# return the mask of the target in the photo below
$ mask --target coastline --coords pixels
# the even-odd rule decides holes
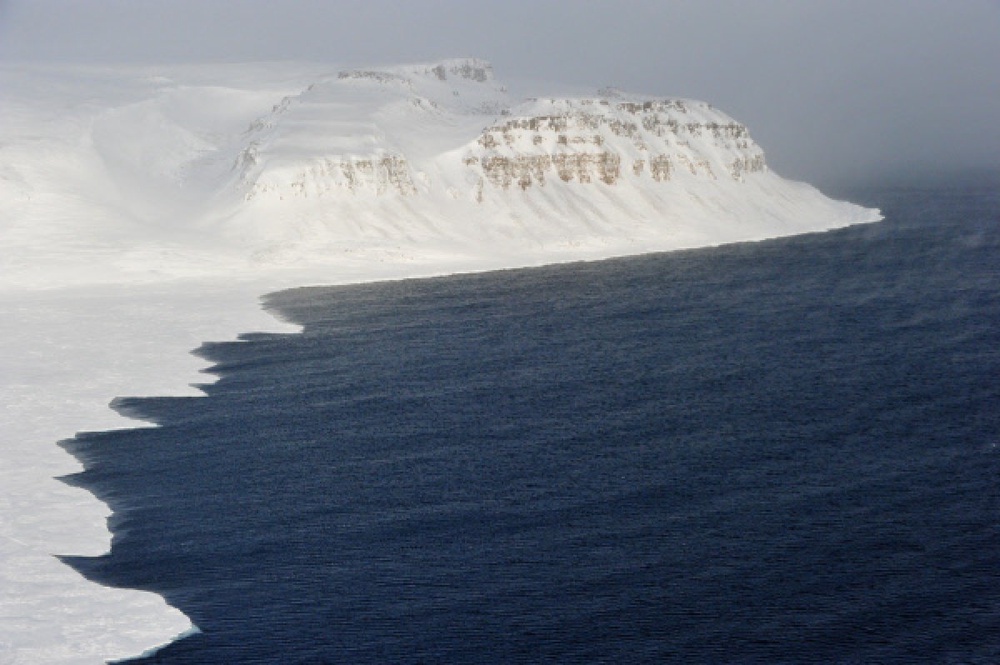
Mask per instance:
[[[107,507],[84,490],[60,482],[57,477],[80,471],[82,465],[55,444],[79,431],[149,426],[120,416],[107,406],[114,394],[200,395],[190,383],[206,381],[198,375],[203,363],[188,352],[206,335],[226,337],[235,326],[280,331],[292,328],[259,311],[253,289],[213,292],[205,290],[195,294],[166,287],[83,287],[0,294],[2,354],[5,404],[0,426],[4,434],[4,463],[0,468],[2,520],[0,598],[0,662],[90,663],[132,657],[155,644],[166,644],[193,628],[189,619],[154,594],[103,587],[89,582],[58,559],[58,555],[100,556],[111,548]]]
[[[772,172],[747,173],[744,183],[685,174],[653,191],[649,177],[618,191],[600,182],[588,190],[540,188],[530,196],[500,189],[482,204],[453,194],[446,185],[465,167],[453,158],[446,169],[430,158],[476,137],[413,134],[413,117],[388,114],[386,127],[418,142],[423,166],[442,178],[417,205],[415,197],[299,198],[247,201],[232,167],[237,151],[255,147],[245,128],[276,120],[286,96],[303,96],[311,85],[332,75],[329,64],[269,64],[177,67],[0,67],[0,75],[9,89],[0,147],[10,167],[0,174],[0,197],[5,201],[0,284],[0,432],[4,432],[0,457],[0,662],[88,663],[132,657],[192,629],[190,620],[153,594],[92,585],[56,556],[99,556],[110,550],[109,508],[85,491],[56,480],[82,467],[56,444],[80,431],[150,426],[120,416],[107,406],[116,396],[197,395],[205,363],[190,352],[204,342],[234,339],[242,333],[295,331],[261,308],[260,295],[290,287],[426,277],[637,255],[816,232],[879,219],[878,212],[830,199],[808,185],[784,180]],[[292,121],[288,128],[295,136],[314,136],[313,127]],[[307,156],[276,142],[276,155],[298,160]],[[490,114],[472,116],[476,131],[492,122]],[[718,158],[721,148],[707,144],[705,150]]]
[[[162,647],[198,628],[156,594],[101,586],[88,581],[57,559],[56,555],[99,556],[110,551],[109,508],[88,492],[57,480],[83,467],[55,443],[77,432],[151,426],[119,416],[107,406],[115,396],[203,395],[194,385],[214,380],[203,373],[205,362],[191,353],[203,342],[236,339],[246,332],[297,332],[300,328],[279,320],[261,306],[262,296],[277,290],[318,284],[336,285],[521,268],[563,262],[607,259],[623,255],[613,251],[580,249],[529,258],[516,266],[510,257],[430,257],[423,261],[372,264],[362,261],[327,267],[169,280],[139,285],[109,283],[38,290],[10,288],[0,291],[2,358],[7,408],[1,417],[9,463],[0,468],[0,504],[4,517],[0,553],[5,571],[0,601],[8,618],[0,622],[0,657],[16,662],[79,663],[126,659]],[[877,220],[870,212],[867,219],[847,218],[841,226]],[[654,248],[630,255],[682,249]]]

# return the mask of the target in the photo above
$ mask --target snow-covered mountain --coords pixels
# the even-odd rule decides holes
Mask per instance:
[[[206,340],[223,340],[251,330],[290,330],[261,311],[257,297],[268,290],[311,283],[342,283],[540,264],[759,239],[877,220],[879,212],[828,199],[809,185],[787,181],[768,170],[764,155],[744,126],[704,102],[644,97],[611,90],[524,99],[496,81],[489,63],[468,59],[416,65],[330,71],[325,65],[275,64],[115,68],[0,65],[0,391],[5,409],[0,410],[0,663],[91,663],[132,656],[194,628],[188,619],[152,594],[92,585],[52,555],[98,555],[108,550],[107,508],[87,492],[54,480],[81,467],[54,443],[79,431],[137,426],[106,408],[116,395],[198,395],[200,361],[186,353]]]
[[[129,89],[109,98],[92,96],[61,120],[62,142],[42,150],[17,135],[0,149],[10,154],[0,175],[0,194],[11,211],[1,230],[20,242],[3,245],[15,281],[157,279],[164,275],[203,274],[289,265],[331,265],[343,260],[416,261],[439,256],[494,257],[497,265],[518,265],[709,245],[810,231],[877,219],[877,212],[830,200],[806,185],[788,182],[768,170],[764,154],[743,125],[704,102],[644,97],[606,88],[589,96],[517,99],[495,80],[491,65],[480,60],[462,59],[427,64],[341,71],[274,83],[204,81],[197,76],[137,76]],[[32,256],[40,245],[60,264],[45,266]],[[71,221],[62,215],[68,208],[81,216]]]
[[[494,78],[490,64],[476,60],[454,60],[427,65],[341,72],[286,98],[252,123],[233,162],[234,180],[228,191],[239,195],[224,208],[232,215],[226,231],[246,238],[249,231],[259,253],[280,248],[299,258],[349,247],[382,249],[448,246],[463,252],[486,246],[516,253],[556,252],[582,247],[620,253],[711,244],[764,237],[873,219],[872,212],[829,201],[810,188],[789,183],[768,171],[763,153],[744,126],[704,102],[643,97],[606,89],[589,97],[513,99]]]
[[[336,79],[313,85],[300,95],[288,97],[248,129],[249,142],[237,159],[247,201],[262,195],[277,199],[320,197],[343,200],[356,196],[430,196],[447,191],[451,198],[510,204],[499,193],[515,188],[556,189],[549,197],[595,198],[594,189],[572,186],[602,183],[623,197],[625,192],[690,176],[717,179],[716,172],[743,183],[745,174],[766,171],[763,153],[753,142],[746,128],[705,103],[673,99],[648,99],[606,89],[590,98],[548,98],[512,103],[504,87],[494,84],[491,66],[479,61],[451,61],[431,67],[376,71],[342,71]],[[300,136],[308,131],[316,141],[304,152]],[[364,122],[351,122],[360,107],[367,110]],[[429,134],[438,139],[436,147],[426,140]],[[345,99],[355,102],[345,109]]]

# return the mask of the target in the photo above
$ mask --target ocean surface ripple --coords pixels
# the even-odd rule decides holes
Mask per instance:
[[[83,434],[64,444],[87,468],[66,481],[87,486],[112,507],[113,550],[106,557],[65,559],[93,581],[160,592],[203,630],[137,662],[187,663],[582,662],[998,662],[1000,651],[1000,196],[991,189],[945,187],[855,191],[854,199],[883,209],[884,223],[772,241],[591,263],[359,286],[297,289],[270,295],[267,306],[305,328],[301,334],[255,334],[198,349],[221,380],[204,388],[207,398],[122,398],[115,407],[161,427]]]

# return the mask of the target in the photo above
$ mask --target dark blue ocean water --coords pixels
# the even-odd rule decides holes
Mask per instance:
[[[269,296],[267,306],[306,327],[302,335],[247,334],[241,342],[207,344],[199,350],[220,377],[203,398],[120,399],[118,409],[160,423],[160,428],[83,434],[65,444],[88,468],[67,481],[82,484],[113,506],[114,542],[110,556],[66,559],[94,581],[160,592],[203,630],[141,662],[187,663],[1000,662],[1000,192],[972,185],[854,191],[854,199],[884,209],[884,223],[789,239],[594,263],[362,286],[292,290]]]

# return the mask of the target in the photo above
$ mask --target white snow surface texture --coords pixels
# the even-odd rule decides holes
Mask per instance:
[[[641,97],[613,90],[561,97],[515,98],[482,60],[461,60],[345,71],[303,63],[115,68],[26,65],[0,65],[0,521],[0,663],[95,663],[137,655],[197,628],[157,595],[90,584],[53,555],[99,555],[109,550],[108,508],[86,492],[57,480],[82,467],[55,443],[79,431],[145,426],[119,417],[106,406],[115,395],[195,395],[201,361],[187,353],[205,340],[233,339],[239,332],[294,330],[260,310],[259,294],[288,286],[425,276],[699,247],[816,231],[881,219],[877,211],[829,199],[808,185],[787,181],[768,170],[763,153],[740,123],[701,101]]]

